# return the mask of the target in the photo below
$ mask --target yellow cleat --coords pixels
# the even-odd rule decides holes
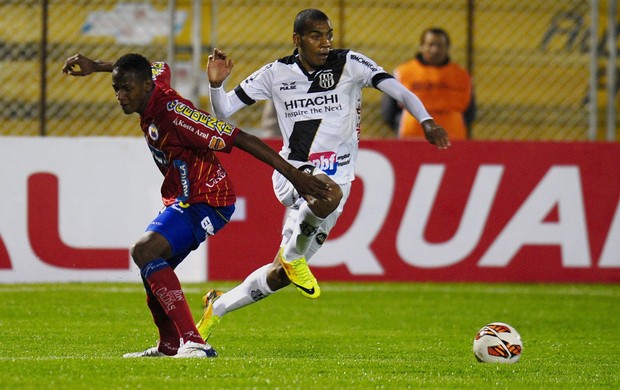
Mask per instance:
[[[300,291],[303,296],[310,298],[318,298],[320,295],[320,288],[316,279],[307,264],[305,257],[290,261],[285,260],[283,254],[283,248],[281,248],[278,255],[278,258],[290,281]]]
[[[222,291],[214,290],[210,290],[203,298],[204,307],[203,308],[203,315],[201,319],[196,326],[200,334],[205,342],[207,341],[216,325],[219,323],[221,318],[218,316],[213,315],[213,304],[223,293]]]

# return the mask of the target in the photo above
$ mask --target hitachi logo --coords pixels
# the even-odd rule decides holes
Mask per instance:
[[[314,98],[297,99],[285,102],[285,109],[289,110],[310,107],[319,106],[327,104],[331,104],[338,103],[338,94],[331,94],[333,95],[322,96],[318,96]]]

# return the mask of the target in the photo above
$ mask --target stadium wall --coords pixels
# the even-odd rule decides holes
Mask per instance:
[[[311,262],[319,280],[392,281],[563,282],[620,283],[620,167],[616,156],[620,155],[620,143],[476,141],[455,143],[450,150],[440,151],[422,142],[378,140],[361,142],[358,173],[348,205],[332,235]],[[65,139],[5,137],[0,144],[0,153],[11,165],[0,178],[5,195],[0,208],[0,282],[136,281],[139,274],[129,259],[129,248],[161,207],[159,188],[161,180],[140,138],[75,138]],[[221,157],[236,185],[239,206],[231,224],[206,243],[183,264],[179,271],[182,281],[238,280],[274,257],[285,212],[272,195],[269,168],[239,151]],[[275,148],[279,148],[279,140],[268,141]]]

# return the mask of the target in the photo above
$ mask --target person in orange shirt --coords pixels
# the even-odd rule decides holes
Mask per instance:
[[[414,58],[398,66],[394,72],[394,77],[424,101],[428,111],[438,124],[445,128],[451,140],[463,140],[471,137],[471,124],[475,116],[475,103],[471,78],[468,72],[457,64],[451,61],[449,56],[450,38],[446,31],[440,28],[428,28],[422,34],[420,40],[420,50]],[[385,94],[382,103],[382,116],[385,122],[397,129],[399,138],[419,138],[424,139],[424,132],[418,121],[410,114],[402,109],[397,102]]]

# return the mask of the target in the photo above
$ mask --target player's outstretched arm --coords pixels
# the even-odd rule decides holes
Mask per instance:
[[[224,81],[230,74],[234,65],[232,59],[227,57],[226,53],[214,47],[212,54],[208,56],[207,69],[207,73],[209,81],[211,87],[216,88],[221,87]]]
[[[432,144],[441,149],[446,149],[451,145],[446,131],[434,121],[427,111],[422,102],[415,94],[410,91],[396,79],[390,78],[382,81],[377,88],[402,104],[421,124],[424,130],[426,139]]]
[[[65,74],[75,76],[86,76],[96,72],[112,72],[113,68],[113,62],[97,60],[93,60],[79,53],[66,59],[63,66],[62,71]]]
[[[322,200],[331,201],[331,186],[315,176],[305,173],[295,168],[285,160],[275,151],[255,136],[242,131],[240,131],[234,142],[236,147],[248,153],[271,166],[288,179],[302,196],[310,196]]]

